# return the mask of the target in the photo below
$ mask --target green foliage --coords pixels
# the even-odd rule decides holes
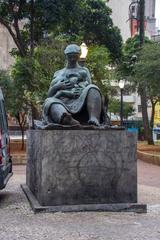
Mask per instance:
[[[25,104],[24,97],[21,86],[19,83],[11,78],[10,74],[4,71],[0,71],[0,85],[2,89],[5,100],[5,103],[7,112],[11,113],[11,115],[16,117],[18,119],[20,115],[20,113],[25,112],[27,112],[27,105]]]
[[[34,107],[39,108],[39,106],[44,100],[46,98],[48,89],[54,73],[58,70],[64,67],[64,48],[66,44],[64,41],[50,39],[50,40],[41,43],[35,50],[32,58],[30,57],[17,57],[15,63],[12,68],[12,75],[15,91],[16,96],[19,96],[17,100],[19,102],[26,107],[26,110]]]
[[[13,114],[15,115],[17,112],[28,111],[28,106],[27,102],[25,98],[25,91],[28,85],[30,85],[30,90],[32,86],[30,81],[31,77],[31,74],[32,76],[29,66],[29,62],[31,67],[31,64],[28,59],[20,58],[22,57],[17,57],[16,61],[13,67],[11,74],[13,86],[12,93],[12,99],[14,98],[13,104],[11,105],[12,113]]]
[[[100,45],[105,45],[109,50],[114,60],[120,58],[121,54],[122,39],[118,28],[113,26],[111,18],[111,9],[108,8],[103,0],[81,0],[83,1],[75,0],[56,0],[52,1],[48,0],[11,0],[1,1],[0,2],[0,22],[7,28],[14,40],[18,48],[18,53],[14,49],[13,54],[19,54],[24,57],[32,51],[32,45],[37,46],[43,37],[43,32],[54,33],[54,36],[60,35],[67,36],[70,42],[75,41],[80,37],[89,45],[94,43]],[[23,22],[23,28],[18,21],[23,19],[29,19]],[[13,26],[14,30],[10,27]]]
[[[49,87],[50,84],[53,77],[53,74],[58,70],[63,68],[65,63],[64,50],[67,44],[64,40],[57,40],[50,38],[47,42],[43,42],[36,48],[33,56],[34,62],[34,80],[36,84],[36,88],[34,88],[35,91],[40,101],[44,101],[45,97],[46,98]]]
[[[144,125],[145,132],[145,136],[149,144],[153,144],[152,134],[152,130],[154,123],[154,117],[155,105],[159,98],[159,68],[160,67],[158,59],[159,59],[159,44],[152,42],[146,38],[143,46],[139,47],[140,43],[137,35],[136,37],[127,41],[124,47],[123,56],[121,63],[118,67],[118,73],[119,77],[122,77],[128,80],[132,85],[139,93],[141,97],[142,105],[142,114]],[[147,109],[147,98],[149,99],[152,105],[152,112],[151,116],[150,127],[149,125]]]
[[[17,95],[19,95],[21,100],[25,101],[25,105],[30,106],[32,105],[37,106],[42,103],[43,103],[47,95],[48,90],[54,73],[58,70],[63,68],[65,62],[64,53],[64,49],[67,44],[65,40],[61,39],[56,39],[50,38],[46,41],[43,41],[35,50],[32,58],[28,57],[24,58],[18,57],[17,58],[12,70],[12,76],[17,89]],[[111,63],[111,58],[108,49],[104,47],[95,45],[90,47],[87,59],[87,64],[86,64],[90,71],[93,82],[97,84],[100,88],[104,96],[106,96],[109,94],[110,84],[110,80],[112,77],[111,71],[106,67]],[[18,94],[19,90],[21,92]]]
[[[0,86],[3,92],[3,93],[5,100],[5,105],[8,112],[9,110],[10,112],[12,103],[13,99],[12,96],[14,95],[12,94],[13,88],[13,83],[9,74],[5,71],[0,71]]]
[[[6,72],[4,71],[0,71],[0,86],[2,89],[4,96],[6,109],[7,111],[8,112],[17,119],[21,130],[22,136],[22,146],[21,148],[23,151],[24,147],[24,128],[26,124],[26,114],[28,109],[26,104],[25,103],[23,93],[21,90],[21,86],[20,86],[19,82],[13,80],[10,75]]]
[[[113,26],[113,23],[111,17],[111,8],[107,7],[105,1],[101,0],[81,0],[83,1],[75,0],[60,0],[59,3],[59,11],[61,19],[57,28],[57,34],[63,34],[69,36],[72,40],[77,36],[82,36],[84,41],[89,45],[92,44],[103,45],[108,48],[114,59],[120,58],[121,54],[122,40],[119,29]],[[48,13],[47,11],[48,16],[48,20],[52,18],[52,11],[54,7],[50,6]],[[52,31],[52,25],[51,28]]]
[[[120,113],[120,106],[121,108],[120,104],[121,104],[119,100],[114,98],[109,102],[109,112],[116,114],[114,115],[119,115]],[[134,109],[132,105],[126,102],[123,102],[123,114],[125,119],[128,119],[129,116],[133,115],[135,110]]]
[[[159,93],[160,83],[160,47],[159,43],[154,43],[150,44],[145,44],[142,49],[139,57],[139,61],[136,64],[134,70],[134,79],[136,83],[139,88],[143,88],[145,87],[147,92],[147,96],[151,98],[152,97],[160,97],[160,91]]]
[[[89,69],[91,74],[92,80],[101,90],[102,94],[105,96],[109,94],[110,82],[112,74],[111,73],[111,69],[110,71],[107,67],[111,62],[111,57],[109,52],[107,48],[103,46],[93,45],[89,47],[89,51],[88,53],[87,60],[86,64]]]
[[[132,80],[130,78],[133,74],[134,76],[134,67],[139,58],[140,54],[140,42],[139,35],[137,35],[133,38],[129,38],[126,42],[123,47],[122,54],[123,52],[121,60],[117,68],[117,74],[119,79],[124,78],[128,80]],[[151,42],[146,36],[145,39],[145,43],[151,43]]]
[[[128,117],[133,115],[135,111],[135,110],[132,105],[126,102],[124,102],[124,107],[123,112],[125,120],[126,119],[128,119]]]
[[[120,101],[114,98],[112,99],[111,99],[109,103],[108,110],[110,113],[114,113],[114,115],[118,114],[119,116],[120,110]]]
[[[146,39],[145,43],[144,43],[142,48],[138,48],[138,39],[132,39],[134,40],[129,39],[126,44],[126,45],[124,49],[124,55],[123,60],[118,70],[119,70],[120,75],[124,77],[125,76],[138,91],[140,94],[145,91],[146,96],[150,101],[152,105],[152,112],[151,116],[150,127],[149,131],[151,130],[154,124],[154,114],[155,106],[156,102],[160,100],[160,94],[159,90],[160,86],[160,47],[159,43],[153,42],[150,41]],[[142,104],[143,111],[144,109],[147,105],[143,106]],[[132,56],[136,56],[135,60]]]

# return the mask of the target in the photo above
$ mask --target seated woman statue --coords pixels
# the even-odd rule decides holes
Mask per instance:
[[[43,108],[43,117],[46,124],[53,123],[65,125],[71,125],[90,124],[98,126],[102,123],[102,97],[100,91],[98,87],[91,83],[91,79],[90,74],[88,69],[79,65],[78,62],[80,55],[81,50],[79,46],[75,44],[72,44],[67,46],[64,52],[67,59],[67,63],[66,67],[56,72],[55,73],[48,92],[48,98],[45,100]]]

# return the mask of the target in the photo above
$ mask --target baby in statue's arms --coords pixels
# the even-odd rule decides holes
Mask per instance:
[[[63,97],[72,98],[78,98],[81,94],[83,90],[89,83],[87,79],[87,74],[85,70],[83,70],[78,73],[71,73],[66,76],[66,79],[62,80],[63,81],[67,82],[65,83],[70,83],[71,86],[72,87],[67,90],[61,90],[57,92],[54,96],[54,97],[59,98]]]

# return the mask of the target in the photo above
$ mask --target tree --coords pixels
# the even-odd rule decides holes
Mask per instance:
[[[108,48],[111,54],[114,59],[119,59],[121,55],[122,39],[120,34],[120,30],[114,26],[111,17],[112,12],[110,8],[106,6],[106,2],[102,0],[81,0],[83,1],[75,0],[61,0],[61,24],[58,29],[60,34],[64,34],[70,36],[71,41],[77,36],[82,36],[84,41],[89,45],[92,44],[103,45]],[[50,12],[48,14],[52,15],[52,8],[50,8]]]
[[[149,144],[153,144],[153,142],[152,135],[150,130],[148,118],[147,107],[145,87],[143,85],[141,89],[139,84],[139,87],[136,82],[134,77],[135,73],[135,67],[141,55],[141,50],[142,46],[140,46],[140,39],[139,35],[138,35],[133,38],[128,39],[123,49],[123,55],[121,61],[121,62],[118,67],[118,76],[121,77],[125,78],[126,80],[130,81],[132,90],[134,90],[134,91],[138,89],[138,91],[141,97],[142,113],[144,128],[145,134],[145,138],[148,142]],[[145,36],[144,41],[144,43],[147,44],[151,44],[151,41],[147,38]]]
[[[23,18],[27,17],[27,2],[25,1],[11,1],[7,0],[9,1],[0,1],[0,23],[7,29],[14,41],[19,51],[19,53],[21,56],[25,56],[27,51],[26,45],[24,39],[26,35],[24,32],[20,30],[20,22]]]
[[[87,58],[86,64],[90,71],[92,77],[92,81],[99,87],[103,95],[107,97],[107,95],[109,95],[110,84],[111,76],[112,76],[111,72],[112,71],[107,68],[110,63],[111,65],[111,56],[107,48],[103,46],[93,45],[89,47],[89,50]]]
[[[21,148],[23,151],[24,147],[24,128],[26,125],[26,118],[27,108],[25,104],[24,103],[23,95],[21,93],[21,87],[20,87],[20,91],[18,91],[18,86],[21,86],[18,83],[18,85],[12,80],[10,75],[6,72],[4,71],[0,71],[0,85],[2,89],[4,95],[6,108],[7,112],[8,112],[17,119],[18,122],[21,130],[22,138],[22,144]]]
[[[5,101],[5,105],[7,110],[10,110],[10,107],[12,103],[12,90],[13,86],[10,75],[5,71],[1,70],[0,71],[0,86],[3,92],[4,97]]]
[[[17,58],[16,63],[13,68],[13,74],[14,80],[19,79],[22,86],[22,93],[26,89],[25,93],[31,105],[33,118],[37,118],[37,112],[35,102],[37,95],[37,69],[39,69],[45,80],[44,69],[41,64],[38,66],[38,62],[36,62],[34,49],[41,44],[44,31],[48,31],[48,36],[52,35],[55,39],[58,37],[64,39],[70,43],[85,40],[88,45],[94,44],[103,45],[107,47],[113,60],[118,59],[121,54],[121,47],[122,41],[119,29],[114,27],[110,16],[111,15],[111,11],[105,4],[103,0],[81,0],[83,1],[75,0],[56,0],[52,1],[48,0],[0,0],[0,23],[6,27],[13,39],[16,45],[18,50],[14,49],[12,50],[12,54]],[[41,72],[39,67],[40,65],[43,69]],[[52,45],[53,49],[57,47]]]
[[[134,67],[139,58],[140,54],[141,54],[140,51],[141,49],[139,44],[140,40],[140,39],[139,35],[136,35],[135,37],[127,39],[126,43],[123,46],[122,52],[122,56],[120,61],[117,67],[117,72],[118,78],[123,78],[129,80],[130,80],[130,76],[134,75]],[[146,36],[145,39],[145,43],[151,43],[151,42]]]
[[[39,102],[43,102],[46,97],[47,97],[47,93],[54,73],[58,70],[63,68],[65,63],[65,61],[64,50],[67,44],[64,39],[55,39],[51,36],[47,41],[43,41],[35,50],[33,56],[34,76],[34,87],[31,88],[33,89],[28,89],[28,92],[30,92],[30,94],[34,93]]]
[[[69,36],[70,42],[75,40],[76,36],[82,36],[84,41],[88,44],[92,43],[103,44],[108,48],[114,58],[115,59],[119,58],[121,54],[122,39],[118,28],[114,27],[110,16],[112,11],[108,8],[103,0],[81,0],[83,1],[75,0],[56,0],[52,1],[48,0],[0,0],[0,23],[6,27],[13,39],[18,49],[18,53],[23,57],[30,53],[32,56],[33,49],[43,37],[43,31],[53,32],[56,35],[60,35]]]
[[[114,115],[119,115],[120,113],[120,104],[121,104],[119,100],[114,98],[109,102],[109,109],[108,109],[110,113],[114,113]],[[123,102],[123,110],[124,118],[127,119],[128,119],[128,117],[133,115],[135,110],[134,109],[132,105],[126,102]]]
[[[39,65],[43,68],[42,72],[36,63],[34,49],[35,48],[40,45],[43,38],[44,31],[48,31],[48,36],[52,35],[56,39],[58,35],[59,38],[66,39],[69,43],[74,42],[78,42],[84,40],[89,45],[93,44],[102,45],[108,48],[110,55],[114,60],[119,58],[121,54],[121,48],[122,40],[118,28],[114,27],[110,15],[111,15],[111,11],[106,5],[103,0],[81,0],[83,1],[75,0],[56,0],[52,1],[48,0],[0,0],[0,23],[6,27],[13,39],[16,45],[18,50],[13,49],[12,54],[15,56],[20,56],[21,58],[17,57],[16,63],[13,70],[14,74],[14,78],[20,79],[22,87],[25,86],[28,98],[32,98],[32,112],[34,119],[36,116],[36,107],[33,103],[36,95],[37,79],[37,73],[36,68],[38,68],[41,73],[45,71],[41,64]],[[16,73],[16,69],[21,67],[22,73],[19,69]],[[22,83],[23,75],[24,77],[24,82]],[[52,45],[53,49],[57,47]],[[44,74],[41,75],[45,78]]]
[[[140,92],[141,88],[145,89],[145,87],[147,99],[151,102],[152,108],[152,112],[150,124],[150,133],[152,136],[153,125],[154,127],[154,122],[155,106],[158,101],[160,101],[160,91],[159,93],[160,83],[160,44],[156,43],[145,44],[142,49],[140,55],[139,60],[135,66],[134,73],[134,78]],[[153,139],[152,142],[150,143],[153,143]]]
[[[65,40],[61,38],[56,38],[50,37],[46,40],[41,42],[39,46],[35,48],[33,55],[32,62],[30,61],[30,57],[23,58],[17,57],[12,69],[12,77],[17,84],[21,84],[18,87],[20,91],[20,94],[22,94],[26,105],[31,108],[31,107],[36,106],[37,109],[41,108],[39,107],[44,101],[47,96],[47,94],[54,72],[64,67],[65,61],[64,50],[67,44]],[[106,68],[111,61],[110,53],[107,48],[100,46],[96,45],[90,47],[87,59],[86,65],[89,69],[91,73],[93,82],[97,84],[101,90],[106,99],[110,93],[110,88],[111,70]],[[21,91],[20,89],[21,85]]]

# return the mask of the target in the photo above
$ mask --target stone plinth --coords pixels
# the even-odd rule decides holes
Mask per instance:
[[[27,185],[35,197],[42,206],[78,205],[85,204],[102,204],[125,203],[137,203],[137,175],[136,152],[136,144],[137,138],[136,134],[128,132],[124,130],[38,130],[29,130],[28,133],[27,152],[28,156],[27,171]]]

